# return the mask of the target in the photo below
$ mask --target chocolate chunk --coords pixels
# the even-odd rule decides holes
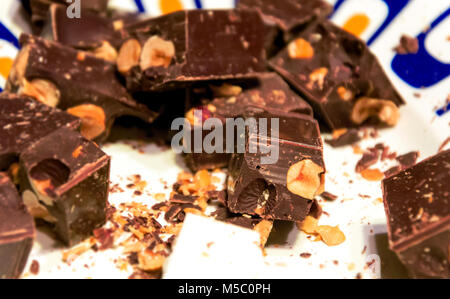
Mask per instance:
[[[66,10],[71,3],[65,0],[30,0],[31,19],[33,30],[37,35],[40,32],[47,19],[49,11],[50,5],[53,3],[64,5]],[[88,1],[79,1],[81,4],[81,18],[76,20],[84,19],[84,11],[90,11],[98,13],[105,13],[106,11],[109,0],[90,0]]]
[[[64,128],[58,130],[36,142],[23,152],[20,158],[20,187],[25,203],[36,202],[47,209],[50,215],[47,220],[55,225],[56,233],[63,242],[70,246],[75,244],[90,236],[93,230],[103,225],[106,219],[106,214],[109,180],[110,158],[93,143],[82,137],[79,133]]]
[[[228,184],[228,195],[227,204],[231,212],[254,215],[267,219],[274,219],[294,221],[301,221],[308,215],[314,196],[323,192],[325,167],[322,155],[322,144],[317,121],[309,116],[278,111],[273,109],[265,111],[256,108],[246,114],[246,119],[253,118],[257,119],[266,118],[268,123],[273,119],[279,119],[279,133],[277,137],[270,134],[256,134],[247,129],[245,153],[235,153],[230,162]],[[261,149],[254,154],[249,150],[266,143],[269,136],[271,141],[272,149],[278,148],[279,156],[276,161],[265,161],[261,158],[268,158],[268,153],[263,153]],[[272,128],[267,128],[267,132],[271,132]]]
[[[388,235],[391,249],[396,252],[400,259],[413,277],[420,278],[450,278],[450,263],[449,259],[450,229],[450,150],[447,150],[397,174],[383,180],[382,184],[384,203],[388,221]]]
[[[180,11],[159,17],[146,20],[124,28],[128,35],[124,38],[127,40],[122,46],[119,53],[118,70],[126,76],[128,89],[134,91],[151,91],[171,89],[186,85],[190,82],[197,81],[254,77],[257,73],[265,70],[264,36],[266,29],[259,14],[253,11],[225,10],[191,10]]]
[[[373,148],[363,153],[363,155],[359,161],[358,160],[355,170],[358,174],[359,173],[373,165],[377,163],[380,156],[380,155],[379,151],[375,148]]]
[[[326,191],[324,192],[320,195],[324,200],[329,201],[335,201],[338,197],[338,196]]]
[[[35,238],[35,227],[33,218],[24,206],[20,197],[14,185],[5,173],[0,173],[0,279],[7,279],[18,278],[24,269]]]
[[[219,168],[227,166],[231,155],[229,150],[227,154],[226,147],[227,143],[225,131],[227,119],[234,119],[242,116],[247,106],[253,106],[282,109],[283,111],[309,115],[313,116],[312,109],[304,100],[294,93],[281,77],[274,73],[267,73],[259,75],[258,79],[242,82],[211,83],[208,87],[204,85],[192,87],[187,100],[191,106],[197,106],[193,109],[202,110],[202,123],[210,118],[216,118],[221,121],[224,134],[223,139],[223,153],[194,153],[194,147],[191,148],[191,153],[186,154],[186,163],[191,170],[196,171],[202,169],[210,169]],[[195,130],[201,131],[202,137],[202,141],[212,130],[203,129],[201,126],[195,126],[196,122],[192,109],[185,117],[193,124],[191,132],[191,140],[194,140]]]
[[[283,34],[286,41],[290,40],[292,36],[304,29],[306,25],[310,24],[315,21],[326,19],[332,13],[332,6],[325,2],[320,0],[285,0],[281,1],[263,0],[239,0],[238,4],[238,8],[249,9],[256,9],[262,16],[264,21],[268,24],[274,24]]]
[[[300,92],[301,92],[314,108],[316,114],[333,130],[342,128],[357,127],[367,123],[371,124],[392,126],[397,123],[399,115],[398,108],[404,101],[395,89],[384,72],[377,59],[370,51],[365,43],[353,35],[334,25],[327,20],[309,27],[301,33],[285,48],[275,57],[270,60],[269,65],[280,74]]]
[[[79,19],[70,18],[67,16],[66,7],[61,5],[53,4],[50,8],[53,40],[78,49],[88,50],[94,53],[98,57],[112,57],[113,63],[117,58],[117,51],[123,41],[121,32],[124,27],[139,20],[139,15],[135,13],[115,13],[111,16],[106,16],[90,11],[83,11],[83,16]],[[108,49],[110,53],[107,55]]]
[[[402,35],[400,40],[400,44],[394,49],[397,53],[398,54],[402,55],[409,54],[415,54],[418,52],[419,48],[419,44],[417,38],[411,37],[407,35]]]
[[[344,129],[345,131],[337,137],[332,139],[326,139],[325,142],[333,147],[339,147],[349,145],[351,145],[360,141],[361,137],[358,130],[354,129]]]
[[[404,169],[409,168],[415,164],[419,156],[419,152],[415,151],[402,155],[398,156],[397,155],[396,159],[400,164],[403,170]]]
[[[20,39],[22,49],[15,61],[12,71],[8,80],[6,90],[31,96],[50,106],[57,107],[82,118],[81,132],[86,138],[101,141],[105,140],[115,119],[120,116],[125,115],[135,116],[150,122],[155,118],[156,114],[143,105],[136,102],[126,91],[116,76],[115,65],[102,59],[98,59],[91,55],[60,44],[29,35],[22,35]]]
[[[75,130],[81,125],[80,120],[76,117],[59,110],[40,103],[28,97],[2,93],[0,96],[0,170],[6,170],[12,162],[16,161],[19,155],[32,143],[39,140],[59,128],[65,127]]]

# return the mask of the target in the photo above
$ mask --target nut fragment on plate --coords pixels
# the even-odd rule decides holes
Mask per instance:
[[[353,108],[351,116],[352,121],[357,124],[361,124],[371,117],[377,117],[379,121],[389,126],[395,126],[399,119],[400,115],[398,107],[391,101],[386,100],[363,97],[358,100]]]
[[[30,82],[23,78],[21,87],[19,93],[32,97],[42,103],[52,107],[56,107],[60,100],[60,92],[56,85],[49,81],[44,79],[34,79]]]
[[[82,118],[81,133],[85,138],[90,140],[94,139],[99,136],[105,131],[106,127],[105,122],[106,118],[104,110],[100,107],[92,104],[85,104],[77,106],[68,109],[67,112],[78,117]]]
[[[273,221],[265,220],[263,220],[257,224],[254,228],[254,230],[258,232],[260,235],[261,247],[264,247],[267,242],[268,239],[273,227]]]
[[[330,246],[334,246],[338,245],[342,243],[346,240],[345,236],[338,226],[332,227],[333,226],[324,225],[318,226],[318,219],[311,216],[307,216],[303,222],[297,223],[297,227],[305,233],[314,235],[318,236],[318,240],[322,240],[326,245]]]
[[[161,254],[155,253],[149,250],[145,250],[145,251],[138,253],[138,258],[139,266],[138,266],[141,270],[148,271],[152,271],[156,270],[161,269],[165,261],[166,257]]]
[[[162,66],[166,68],[170,65],[172,60],[175,55],[175,47],[173,41],[167,41],[163,39],[158,36],[151,36],[145,43],[143,47],[140,59],[140,66],[143,71],[151,67],[157,67]]]
[[[298,38],[289,43],[288,48],[288,53],[290,58],[295,59],[308,59],[313,57],[314,55],[314,50],[310,43],[302,38]]]
[[[93,54],[98,58],[115,63],[117,59],[118,55],[116,50],[109,42],[105,41],[103,41],[101,46],[93,50]]]
[[[135,39],[130,39],[124,43],[120,49],[117,59],[117,63],[118,69],[120,73],[125,74],[129,72],[132,68],[139,65],[139,61],[141,56],[142,48],[139,42]]]
[[[325,178],[324,175],[325,171],[324,168],[318,165],[309,159],[305,159],[301,161],[296,163],[289,168],[287,175],[287,187],[289,191],[295,194],[308,199],[314,199],[315,196],[321,194],[324,190],[324,182]]]

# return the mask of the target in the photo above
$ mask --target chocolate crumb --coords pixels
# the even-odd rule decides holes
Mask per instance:
[[[410,167],[416,164],[416,162],[419,156],[419,152],[415,151],[408,153],[397,157],[396,159],[400,164],[403,170]]]
[[[400,39],[400,42],[398,46],[393,49],[400,55],[413,54],[417,54],[417,53],[419,49],[419,44],[417,38],[412,37],[407,35],[402,35]]]
[[[322,197],[324,200],[329,201],[334,201],[339,198],[338,197],[338,196],[333,194],[326,191],[324,192],[319,196]]]
[[[300,257],[305,258],[309,258],[313,255],[310,253],[304,252],[306,253],[302,253],[301,252]]]
[[[37,275],[39,274],[40,266],[39,262],[37,260],[33,260],[30,267],[30,273],[34,274],[32,275]]]

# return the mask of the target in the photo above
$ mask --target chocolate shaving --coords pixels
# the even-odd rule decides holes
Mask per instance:
[[[329,201],[334,201],[339,198],[338,197],[338,196],[333,194],[326,191],[324,192],[319,196],[322,197],[324,200]]]
[[[419,152],[415,151],[408,153],[397,157],[396,159],[400,164],[403,170],[410,167],[416,164],[416,162],[419,156]]]

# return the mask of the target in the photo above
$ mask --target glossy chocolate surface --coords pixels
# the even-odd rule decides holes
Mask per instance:
[[[450,277],[449,253],[450,229],[450,150],[447,150],[422,162],[388,178],[383,181],[383,192],[385,208],[388,219],[388,229],[390,246],[399,256],[413,275],[417,277]]]
[[[34,220],[23,204],[16,188],[7,175],[0,172],[0,278],[18,278],[21,274],[27,261],[33,242],[35,235],[35,229]]]

